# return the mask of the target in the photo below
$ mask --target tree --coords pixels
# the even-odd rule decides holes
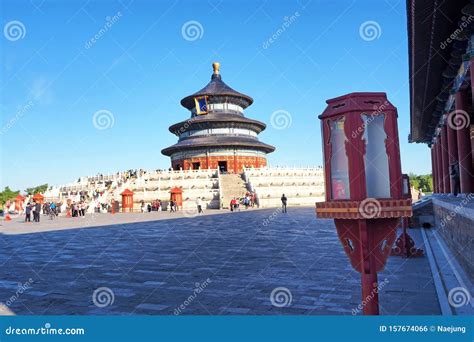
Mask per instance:
[[[21,192],[19,191],[12,191],[8,186],[4,188],[4,191],[0,192],[0,204],[3,205],[8,200],[12,200]]]
[[[411,186],[414,186],[415,189],[422,189],[423,192],[433,192],[433,185],[432,174],[422,175],[417,175],[413,173],[409,173],[410,183]]]
[[[28,188],[24,191],[29,195],[33,195],[37,193],[44,193],[48,188],[48,184],[42,184],[44,185],[35,186],[37,187]]]

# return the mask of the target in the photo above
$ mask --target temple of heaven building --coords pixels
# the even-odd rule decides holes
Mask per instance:
[[[183,169],[196,169],[219,168],[220,172],[241,173],[244,167],[257,167],[267,166],[266,154],[273,152],[275,148],[259,141],[258,134],[266,128],[265,123],[244,117],[244,110],[254,102],[252,98],[236,91],[223,82],[219,71],[220,63],[213,63],[214,72],[209,83],[199,91],[182,99],[180,104],[191,111],[191,117],[187,120],[174,124],[168,129],[179,138],[177,143],[162,150],[163,154],[171,158],[172,168],[176,170]]]

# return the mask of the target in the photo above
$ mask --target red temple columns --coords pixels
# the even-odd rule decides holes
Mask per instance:
[[[474,191],[474,182],[472,160],[472,151],[470,137],[470,117],[467,111],[467,98],[465,90],[461,90],[455,94],[456,111],[453,114],[454,116],[450,122],[457,131],[457,142],[459,166],[460,182],[460,189],[461,193],[470,193]]]
[[[441,130],[441,154],[442,166],[443,188],[443,193],[450,193],[451,189],[450,186],[449,165],[449,161],[447,137],[447,129],[446,125],[444,125]]]
[[[438,192],[437,183],[437,177],[436,170],[437,172],[436,160],[436,156],[434,143],[430,148],[431,155],[432,169],[432,174],[433,188],[433,192],[436,193]]]
[[[449,175],[450,165],[452,165],[458,162],[458,144],[456,136],[456,131],[453,126],[449,124],[449,117],[448,119],[448,124],[446,124],[446,128],[448,144],[448,175],[449,179],[447,180],[450,184],[450,187],[451,191],[454,191],[454,178],[453,178]],[[457,110],[457,101],[456,104],[456,111],[448,115],[452,116]]]
[[[442,166],[442,161],[441,144],[441,140],[439,136],[438,137],[436,143],[437,164],[438,186],[438,193],[443,193],[444,191],[444,184]]]

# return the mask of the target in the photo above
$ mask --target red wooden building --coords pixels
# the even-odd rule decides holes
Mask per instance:
[[[425,143],[430,147],[434,182],[434,192],[439,193],[449,193],[454,191],[455,185],[459,185],[457,193],[474,193],[474,179],[473,154],[474,144],[473,107],[474,48],[472,35],[474,31],[474,5],[469,1],[447,1],[438,3],[426,0],[408,0],[407,4],[409,48],[411,115],[410,142]],[[454,184],[454,177],[450,177],[450,170],[457,166],[459,170],[459,184]]]

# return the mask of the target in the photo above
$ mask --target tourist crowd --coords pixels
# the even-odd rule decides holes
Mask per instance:
[[[259,208],[260,204],[259,203],[259,199],[256,193],[254,192],[247,192],[244,197],[241,198],[237,197],[232,198],[230,202],[229,207],[230,211],[240,211],[240,205],[244,206],[245,208],[246,209],[255,207]]]

